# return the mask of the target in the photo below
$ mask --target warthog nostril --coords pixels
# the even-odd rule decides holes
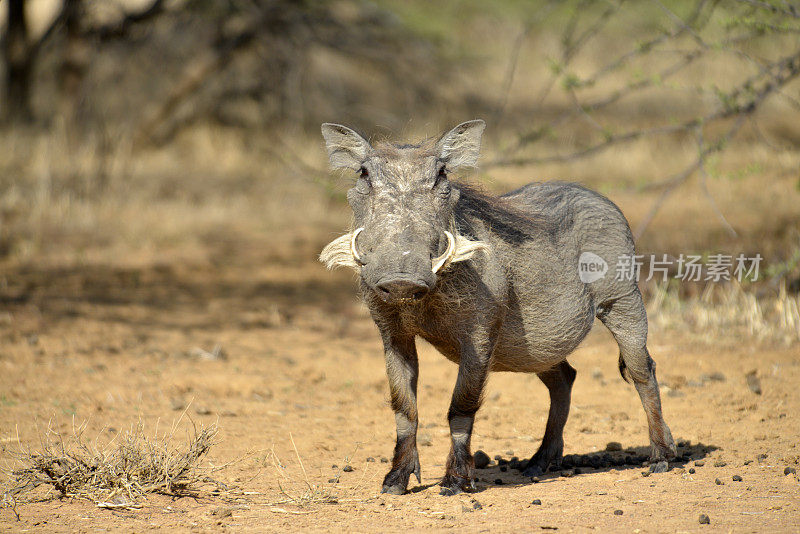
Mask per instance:
[[[403,279],[391,280],[384,281],[376,285],[376,291],[381,298],[388,302],[407,300],[421,300],[428,292],[430,288],[421,281],[415,281]]]
[[[390,291],[388,288],[381,286],[376,286],[376,288],[377,292],[383,296],[388,296],[390,295]]]

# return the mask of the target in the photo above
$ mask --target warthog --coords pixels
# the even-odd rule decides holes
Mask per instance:
[[[623,378],[636,386],[648,420],[652,460],[673,457],[677,453],[670,431],[663,418],[654,364],[646,347],[647,317],[634,276],[615,276],[616,268],[603,276],[602,262],[613,268],[622,258],[634,255],[633,237],[623,213],[608,199],[579,185],[560,183],[534,183],[495,198],[465,184],[450,180],[450,172],[477,164],[484,121],[475,120],[463,123],[436,139],[416,145],[371,144],[353,130],[337,124],[321,125],[332,167],[353,169],[359,176],[346,195],[354,213],[354,230],[328,244],[319,257],[328,267],[345,266],[358,271],[361,293],[382,338],[397,435],[391,471],[384,478],[382,492],[404,494],[412,472],[420,481],[420,465],[416,443],[418,358],[414,342],[419,335],[460,366],[448,413],[451,447],[441,485],[443,495],[474,490],[474,461],[469,447],[475,418],[489,371],[535,372],[548,389],[551,403],[543,441],[522,474],[536,477],[562,456],[564,432],[576,370],[565,360],[591,330],[595,316],[611,331],[619,347],[619,368]],[[582,256],[594,259],[588,276],[582,276],[579,267]]]

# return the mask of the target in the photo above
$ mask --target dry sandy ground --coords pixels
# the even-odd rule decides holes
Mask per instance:
[[[692,461],[674,463],[670,472],[643,477],[641,466],[589,469],[570,477],[551,472],[536,484],[495,463],[480,472],[478,493],[442,498],[437,486],[449,445],[445,413],[457,368],[422,343],[420,391],[422,485],[412,481],[410,494],[397,497],[378,493],[395,437],[378,335],[357,300],[348,274],[329,274],[317,265],[281,264],[252,245],[232,260],[193,265],[164,264],[143,268],[82,267],[73,269],[4,267],[0,340],[0,462],[8,469],[20,445],[37,449],[39,431],[49,424],[68,433],[74,421],[88,421],[86,435],[104,441],[141,419],[148,431],[169,426],[188,403],[187,417],[206,425],[217,421],[221,432],[208,460],[215,465],[234,463],[213,475],[232,489],[219,497],[203,491],[198,498],[150,496],[139,510],[103,510],[86,500],[66,499],[18,504],[19,521],[10,508],[0,509],[2,531],[293,531],[396,531],[414,529],[489,531],[768,532],[800,531],[800,484],[795,474],[783,475],[786,466],[800,468],[800,356],[797,348],[764,347],[744,338],[698,344],[675,332],[651,332],[650,346],[663,384],[665,416]],[[566,435],[566,454],[601,453],[612,440],[641,454],[647,444],[646,421],[634,389],[618,377],[614,343],[600,324],[569,361],[579,370]],[[504,458],[533,454],[542,435],[548,406],[547,392],[535,376],[494,374],[477,421],[473,447]],[[756,368],[764,394],[751,393],[743,377]],[[204,359],[195,348],[209,350],[220,344],[224,358]],[[315,494],[309,494],[291,440],[295,445]],[[701,381],[712,373],[723,373],[725,380]],[[708,514],[711,524],[699,525],[699,514]]]

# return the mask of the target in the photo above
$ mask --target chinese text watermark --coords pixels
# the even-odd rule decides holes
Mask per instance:
[[[670,278],[686,281],[705,281],[716,282],[738,280],[758,281],[759,269],[762,258],[760,254],[750,257],[743,255],[710,254],[703,263],[703,255],[681,255],[676,258],[666,254],[658,255],[653,254],[648,256],[642,255],[622,255],[618,257],[615,265],[614,274],[616,280],[646,281],[657,280],[665,281]],[[591,283],[604,278],[609,270],[608,262],[598,255],[591,252],[585,252],[580,255],[578,269],[580,280],[585,283]],[[650,260],[645,262],[645,257]]]

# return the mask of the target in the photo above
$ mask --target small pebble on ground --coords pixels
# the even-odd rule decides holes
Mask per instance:
[[[699,524],[710,524],[710,519],[708,515],[704,514],[700,514],[698,521],[699,521]]]
[[[224,518],[232,516],[233,509],[229,507],[218,507],[211,512],[212,515],[222,518]]]
[[[489,457],[485,452],[481,450],[477,450],[474,455],[474,461],[476,469],[483,469],[487,467],[491,461]]]

